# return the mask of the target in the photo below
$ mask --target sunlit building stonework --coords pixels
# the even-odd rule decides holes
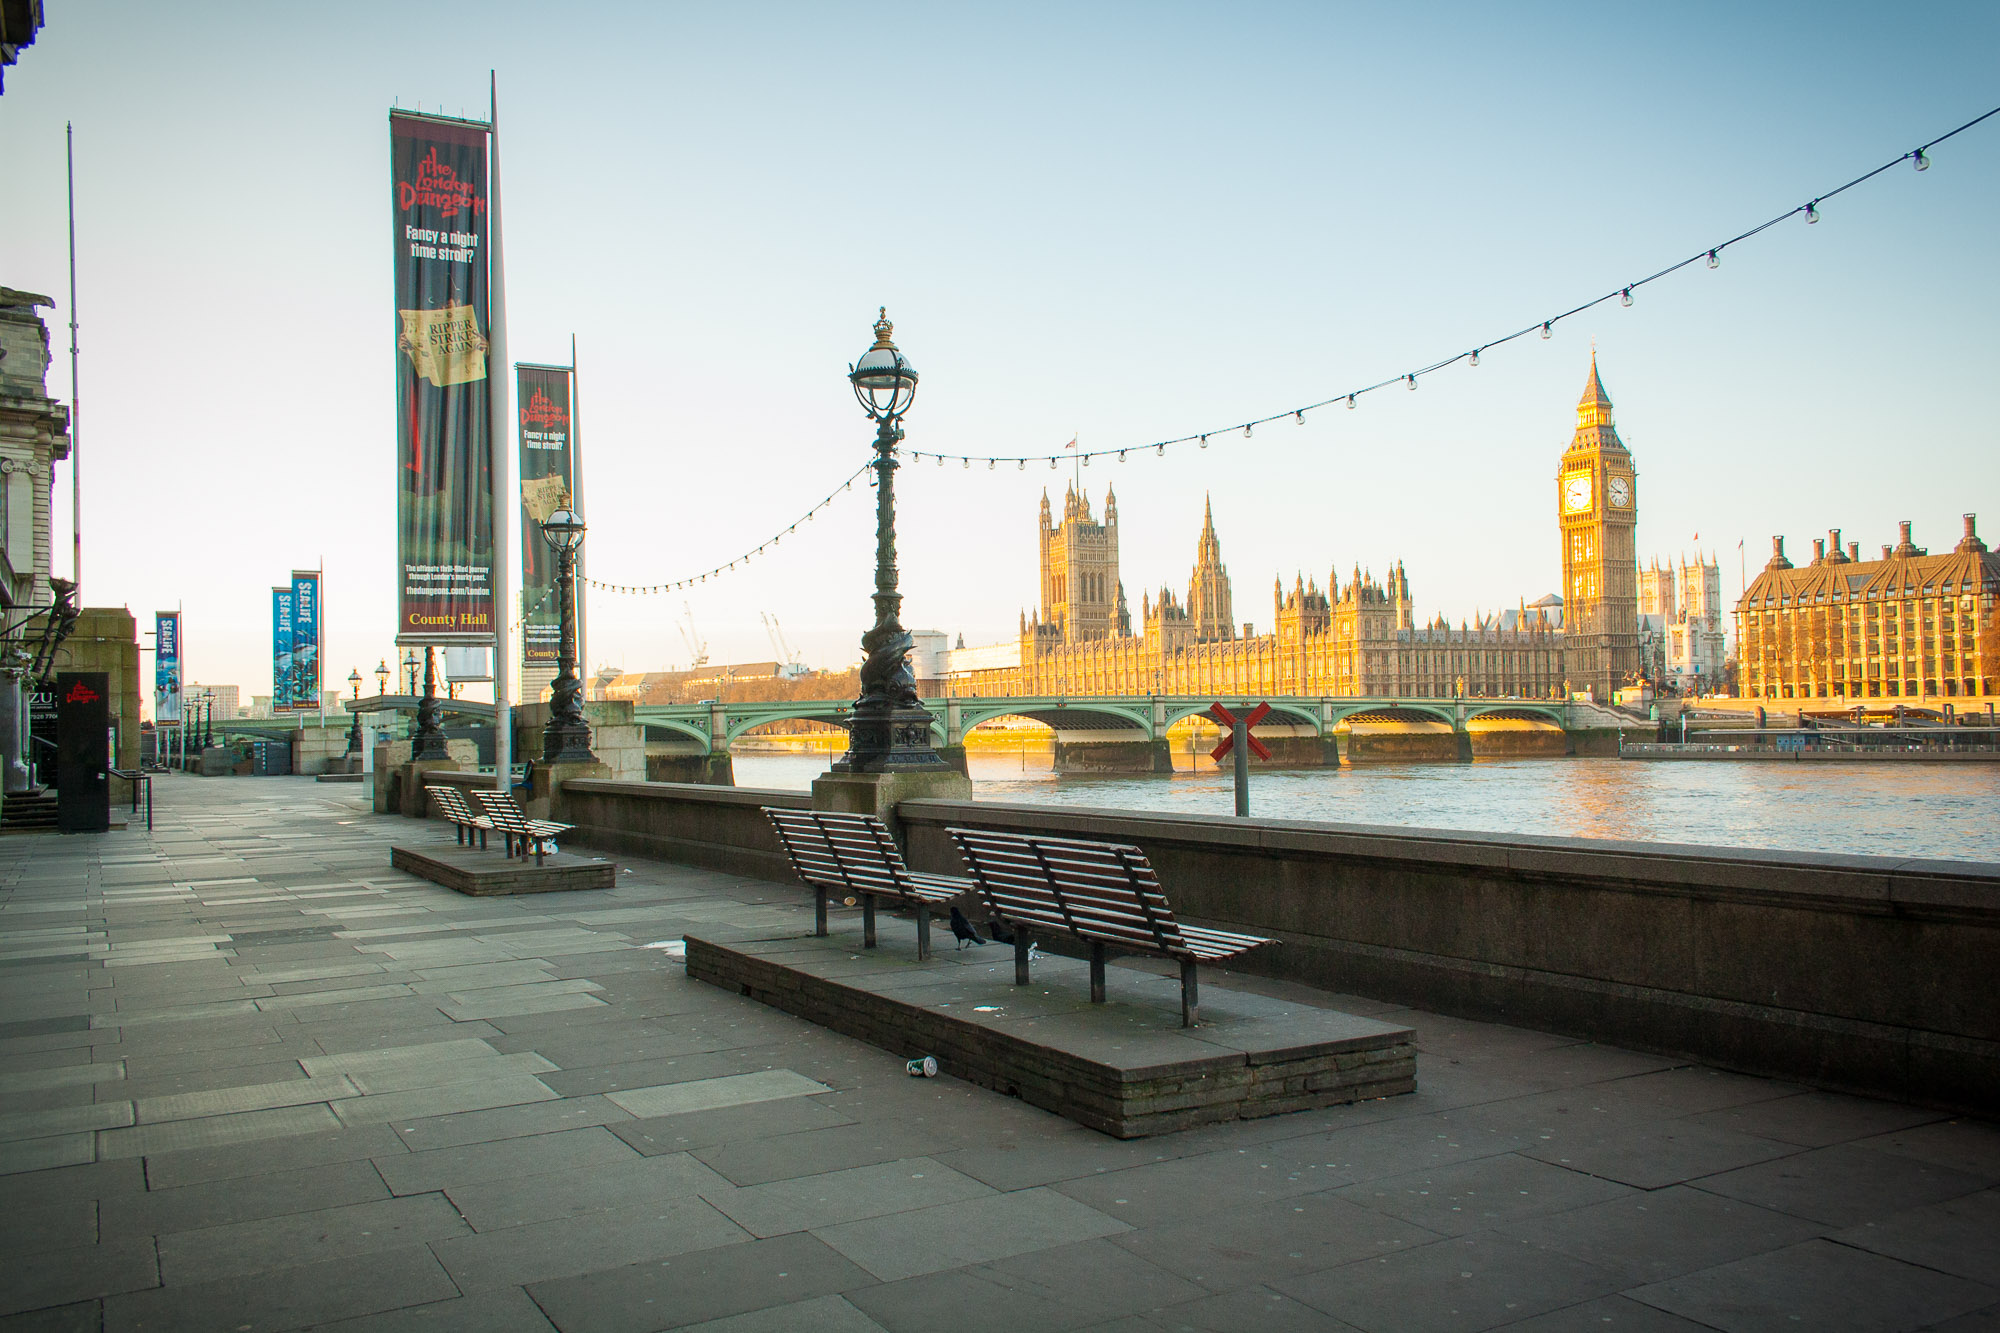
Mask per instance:
[[[1324,586],[1299,574],[1290,589],[1275,580],[1269,629],[1235,621],[1232,586],[1210,508],[1206,504],[1186,593],[1168,586],[1142,594],[1136,631],[1119,570],[1117,501],[1108,490],[1100,523],[1087,496],[1066,488],[1059,521],[1046,494],[1040,504],[1040,606],[1021,614],[1017,652],[1001,665],[992,646],[947,654],[950,692],[984,695],[1247,694],[1547,698],[1586,688],[1604,700],[1640,668],[1637,571],[1633,537],[1637,506],[1632,458],[1618,438],[1594,357],[1572,440],[1558,467],[1557,509],[1565,593],[1451,626],[1441,618],[1417,623],[1409,577],[1399,560],[1380,579],[1357,565],[1344,577],[1331,568]],[[1573,625],[1587,626],[1580,650]]]
[[[1693,562],[1670,559],[1664,566],[1656,559],[1638,571],[1638,610],[1643,622],[1650,619],[1658,623],[1657,656],[1650,669],[1654,676],[1686,694],[1708,693],[1720,688],[1727,654],[1719,564],[1698,554]]]
[[[1973,699],[1985,704],[2000,693],[2000,560],[1977,535],[1974,515],[1966,514],[1962,537],[1951,553],[1933,556],[1913,543],[1910,522],[1901,522],[1898,544],[1882,547],[1880,560],[1862,561],[1858,542],[1843,550],[1839,529],[1816,541],[1810,565],[1797,568],[1785,555],[1783,537],[1774,537],[1771,559],[1737,604],[1739,675],[1743,695],[1760,699],[1925,700]]]

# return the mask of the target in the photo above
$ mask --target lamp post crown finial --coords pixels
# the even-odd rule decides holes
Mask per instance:
[[[872,327],[877,339],[871,350],[882,349],[895,350],[891,337],[894,325],[886,318],[886,307],[878,307],[878,319]]]

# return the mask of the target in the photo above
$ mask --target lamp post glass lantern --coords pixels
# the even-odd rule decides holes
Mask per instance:
[[[866,653],[860,672],[860,690],[850,718],[848,751],[831,766],[835,773],[944,769],[948,767],[930,746],[931,715],[919,700],[909,659],[914,640],[901,624],[895,542],[893,476],[898,466],[895,449],[904,436],[900,420],[914,401],[919,375],[892,341],[893,326],[882,309],[874,326],[875,342],[851,368],[848,377],[861,409],[876,423],[877,553],[874,626],[860,640]]]
[[[591,732],[583,714],[581,682],[576,664],[575,562],[585,531],[585,523],[569,506],[568,495],[542,525],[543,536],[557,557],[556,588],[558,597],[559,641],[558,673],[552,682],[550,715],[544,729],[544,763],[594,763],[598,761],[591,749]]]
[[[374,673],[378,681],[378,696],[386,695],[386,684],[392,673],[385,659],[381,659]]]

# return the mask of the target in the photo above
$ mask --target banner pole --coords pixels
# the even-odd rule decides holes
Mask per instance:
[[[497,112],[497,71],[489,71],[489,267],[490,341],[488,365],[490,431],[490,472],[492,491],[494,554],[492,593],[494,641],[494,750],[497,790],[509,790],[512,758],[511,662],[509,656],[510,573],[512,552],[506,539],[512,489],[506,485],[506,461],[511,450],[501,447],[501,441],[514,439],[505,405],[512,371],[507,352],[503,258],[500,165]]]
[[[572,332],[570,447],[573,494],[572,503],[574,511],[582,518],[588,519],[583,497],[583,474],[580,450],[580,381],[577,364],[577,338]],[[580,546],[576,553],[576,575],[575,604],[578,640],[577,658],[579,675],[584,679],[585,698],[588,698],[587,611],[587,554]]]

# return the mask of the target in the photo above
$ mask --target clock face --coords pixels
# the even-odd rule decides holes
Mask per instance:
[[[1631,487],[1629,479],[1622,477],[1612,477],[1608,484],[1608,497],[1612,505],[1619,508],[1629,507],[1631,500]]]
[[[1565,483],[1564,494],[1565,509],[1572,511],[1579,511],[1589,508],[1591,501],[1591,478],[1587,475],[1579,475],[1568,478]]]

